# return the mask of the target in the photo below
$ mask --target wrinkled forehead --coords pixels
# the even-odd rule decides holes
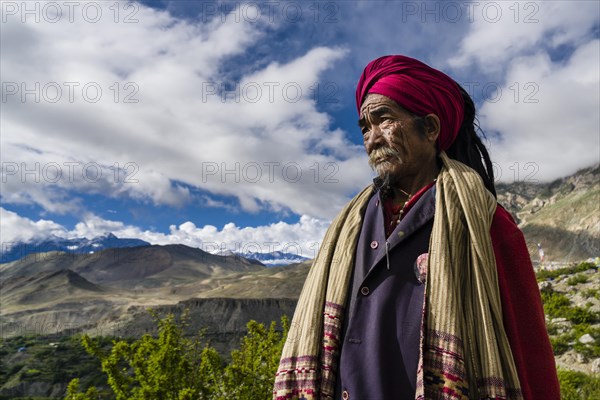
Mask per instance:
[[[395,101],[388,97],[387,96],[375,93],[370,93],[366,95],[366,96],[361,106],[360,113],[360,119],[364,118],[366,113],[367,113],[371,110],[376,109],[380,107],[384,107],[389,109],[396,113],[403,114],[409,113],[406,109],[401,106]]]

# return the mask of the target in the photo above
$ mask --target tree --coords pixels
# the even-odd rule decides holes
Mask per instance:
[[[158,328],[158,338],[147,335],[131,343],[123,340],[113,341],[112,348],[108,351],[102,349],[98,341],[86,335],[82,337],[82,343],[87,352],[99,358],[101,362],[102,370],[107,376],[108,383],[117,400],[226,400],[234,398],[244,400],[270,399],[278,362],[289,327],[287,318],[283,317],[281,321],[283,332],[277,332],[275,321],[267,328],[262,324],[252,321],[247,324],[248,334],[242,339],[240,349],[231,353],[231,363],[225,367],[222,359],[215,349],[207,345],[202,345],[199,338],[193,339],[184,337],[184,329],[189,318],[186,312],[180,322],[176,322],[173,313],[162,319],[153,314]],[[91,387],[85,392],[79,392],[79,379],[74,379],[68,386],[66,400],[94,400],[104,398],[96,388]]]
[[[231,353],[232,361],[224,370],[224,385],[228,394],[227,399],[271,399],[274,380],[283,346],[289,328],[287,318],[283,317],[282,321],[283,333],[277,332],[275,322],[271,323],[269,329],[255,321],[250,321],[247,325],[248,333],[242,340],[241,348]]]
[[[79,393],[79,387],[80,383],[79,378],[75,378],[68,384],[67,389],[67,393],[65,399],[74,400],[95,400],[100,398],[98,390],[93,386],[87,389],[86,393]]]

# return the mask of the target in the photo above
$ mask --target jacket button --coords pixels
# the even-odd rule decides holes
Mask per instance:
[[[362,295],[367,296],[370,292],[369,288],[365,286],[363,286],[360,290],[360,291]]]
[[[349,399],[349,394],[345,389],[342,393],[342,399],[347,400]]]
[[[378,246],[378,242],[376,241],[372,241],[370,245],[372,249],[376,249]]]

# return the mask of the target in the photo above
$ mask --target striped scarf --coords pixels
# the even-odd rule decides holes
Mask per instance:
[[[464,164],[450,159],[442,152],[443,166],[436,183],[436,206],[429,248],[429,267],[425,290],[424,313],[417,380],[416,399],[522,399],[517,372],[503,324],[495,260],[490,234],[490,228],[496,205],[495,199],[485,188],[478,174]],[[337,366],[339,359],[342,322],[358,239],[366,206],[374,191],[370,185],[350,201],[331,224],[305,283],[293,318],[276,377],[273,395],[274,400],[294,399],[303,400],[333,399]]]

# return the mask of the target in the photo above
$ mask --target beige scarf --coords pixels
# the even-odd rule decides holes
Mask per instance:
[[[429,266],[426,284],[424,307],[425,316],[421,332],[421,343],[417,382],[416,399],[522,399],[517,372],[503,324],[495,260],[490,234],[491,221],[496,207],[496,200],[485,188],[478,174],[464,164],[450,159],[442,152],[443,167],[437,179],[434,223],[429,248]],[[374,190],[369,186],[350,201],[331,224],[305,283],[293,318],[276,377],[273,398],[277,400],[299,399],[304,400],[333,399],[340,346],[342,321],[355,253],[365,208]]]

